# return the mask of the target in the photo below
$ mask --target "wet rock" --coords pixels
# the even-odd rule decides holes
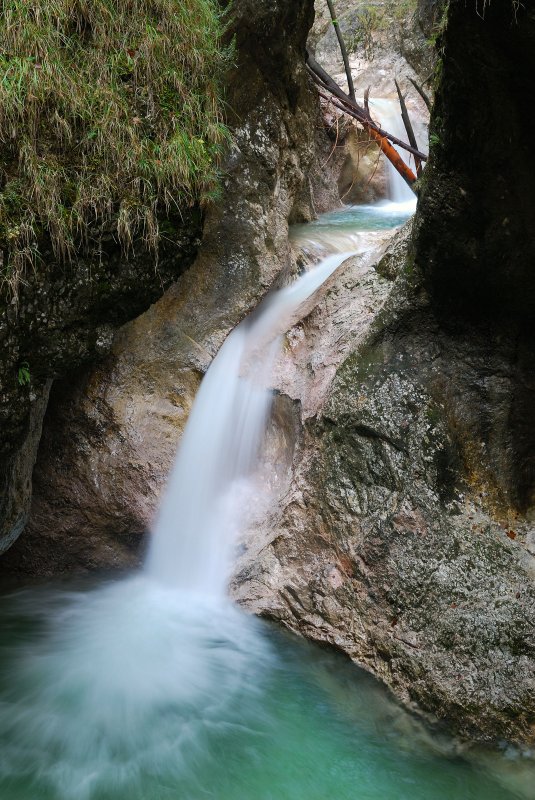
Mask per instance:
[[[523,132],[534,125],[535,110],[525,103],[525,93],[535,78],[533,51],[535,20],[532,11],[505,4],[488,5],[483,20],[472,7],[456,2],[451,4],[444,38],[442,80],[437,96],[433,135],[433,157],[423,182],[421,201],[415,225],[416,262],[424,277],[424,285],[441,327],[448,331],[460,350],[474,339],[488,343],[481,355],[472,354],[468,363],[474,376],[469,404],[456,394],[454,405],[460,430],[467,433],[470,442],[482,443],[465,455],[475,472],[482,473],[477,463],[483,461],[486,480],[503,502],[530,516],[535,505],[535,371],[533,313],[535,298],[533,220],[535,216],[535,201],[532,189],[535,163],[531,147]],[[456,135],[452,126],[461,112],[472,135],[466,142]],[[518,143],[511,158],[502,149],[503,137]],[[472,103],[474,86],[490,101]],[[476,387],[482,402],[478,413],[475,394]]]
[[[279,274],[292,268],[287,221],[300,194],[312,156],[311,121],[316,115],[316,99],[310,88],[304,66],[306,37],[312,22],[312,3],[308,0],[290,4],[241,0],[233,4],[233,23],[228,35],[236,38],[236,70],[229,78],[228,102],[234,144],[225,167],[221,199],[206,214],[201,250],[195,263],[162,298],[142,316],[122,329],[115,338],[110,355],[92,372],[59,383],[54,387],[35,476],[35,494],[30,523],[22,539],[3,559],[2,569],[44,574],[133,564],[141,558],[140,541],[151,522],[200,378],[228,333],[257,303]]]
[[[408,250],[411,238],[413,226],[413,221],[409,220],[394,236],[384,254],[378,261],[375,268],[379,274],[388,279],[393,280],[400,274],[406,263]]]
[[[472,4],[450,3],[450,21],[444,38],[443,77],[437,96],[433,157],[423,183],[413,242],[404,258],[398,252],[396,269],[384,259],[383,273],[395,276],[388,300],[370,322],[368,331],[338,368],[317,415],[303,421],[303,445],[296,458],[293,483],[260,553],[241,563],[234,583],[237,596],[253,611],[273,617],[305,635],[335,644],[388,683],[402,700],[432,714],[462,735],[489,741],[510,740],[532,749],[535,739],[535,559],[533,553],[534,442],[533,329],[529,320],[534,288],[531,220],[533,159],[525,141],[509,162],[506,182],[499,135],[486,138],[487,130],[520,137],[522,99],[533,74],[534,13],[523,8],[513,24],[510,4],[488,4],[484,20]],[[459,137],[455,123],[469,103],[470,137]],[[519,56],[523,78],[512,93],[508,90]],[[491,83],[483,103],[474,102],[473,87]]]
[[[415,11],[400,28],[399,35],[399,46],[402,54],[421,79],[426,82],[425,89],[429,92],[433,91],[431,78],[436,67],[437,61],[437,55],[435,49],[432,45],[434,40],[438,37],[445,19],[447,4],[446,0],[418,0]]]
[[[262,533],[263,548],[253,545],[259,532],[251,532],[251,553],[245,548],[232,586],[237,598],[252,611],[274,618],[303,635],[335,645],[386,682],[404,702],[434,715],[462,736],[495,742],[501,738],[532,746],[535,736],[535,642],[532,622],[535,611],[535,588],[530,524],[501,507],[467,468],[463,451],[474,431],[458,434],[453,396],[462,397],[467,419],[476,413],[475,387],[480,369],[499,374],[498,357],[481,338],[461,344],[438,327],[405,251],[405,268],[393,284],[376,277],[353,286],[343,271],[311,316],[317,323],[307,328],[308,355],[301,367],[303,373],[312,353],[336,352],[334,331],[327,320],[338,315],[328,302],[341,293],[349,304],[356,294],[370,313],[348,317],[362,321],[359,337],[347,330],[350,346],[320,389],[309,380],[280,381],[281,388],[298,387],[292,396],[301,408],[302,444],[295,454],[292,485],[280,504],[279,513]]]
[[[27,519],[31,494],[31,476],[50,380],[104,355],[109,350],[114,331],[127,320],[136,316],[161,294],[162,290],[188,268],[195,256],[201,231],[201,213],[199,209],[189,209],[168,225],[168,233],[161,247],[158,270],[147,256],[141,253],[128,260],[122,258],[117,244],[109,236],[99,260],[78,259],[76,264],[60,265],[46,252],[38,269],[30,270],[19,290],[18,302],[9,299],[5,283],[0,294],[0,421],[2,433],[0,439],[0,480],[3,488],[0,504],[0,553],[12,544],[23,528]]]

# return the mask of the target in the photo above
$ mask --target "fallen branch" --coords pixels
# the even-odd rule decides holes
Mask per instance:
[[[432,104],[429,97],[423,88],[413,79],[409,77],[410,82],[411,82],[418,93],[422,98],[426,105],[430,113],[432,109]]]
[[[401,109],[401,115],[410,144],[416,149],[418,147],[417,142],[403,94],[402,93],[398,81],[394,80]],[[422,170],[422,161],[417,157],[415,157],[415,165],[417,176],[420,177]]]
[[[336,14],[332,0],[326,0],[331,17],[332,22],[338,41],[344,64],[348,85],[348,90],[350,98],[354,101],[356,101],[354,86],[352,78],[346,46],[340,29]]]
[[[367,128],[374,128],[376,132],[385,137],[393,143],[411,153],[423,161],[427,161],[428,157],[426,154],[414,148],[378,126],[364,108],[350,98],[322,68],[308,52],[306,59],[306,65],[313,79],[317,83],[336,97],[343,105],[342,110],[359,121],[363,125]]]
[[[306,58],[306,66],[316,83],[336,97],[339,102],[332,100],[333,104],[345,113],[356,118],[378,144],[380,149],[405,181],[413,191],[416,180],[416,176],[390,142],[394,141],[400,146],[414,154],[417,174],[421,174],[421,162],[426,159],[425,155],[419,152],[407,111],[404,106],[404,122],[407,118],[406,128],[411,144],[407,145],[378,127],[371,117],[369,109],[369,89],[365,92],[364,101],[364,108],[357,104],[348,56],[344,40],[338,22],[332,0],[326,0],[339,44],[344,64],[348,85],[348,96],[331,77],[315,60],[307,51]],[[404,103],[398,86],[399,101]]]
[[[340,117],[336,117],[336,136],[334,144],[328,157],[324,163],[321,166],[322,170],[328,163],[335,152],[338,145],[339,135],[339,121]]]
[[[355,113],[350,109],[345,107],[340,103],[319,92],[320,96],[332,103],[333,106],[349,115],[354,117],[366,127],[370,135],[377,143],[380,149],[392,164],[410,188],[414,191],[414,184],[416,180],[416,176],[384,135],[373,125],[366,121],[363,121],[360,116]]]
[[[424,86],[431,83],[435,76],[435,72],[433,69],[428,75],[422,82],[422,86]]]

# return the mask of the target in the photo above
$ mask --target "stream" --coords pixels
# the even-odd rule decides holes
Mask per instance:
[[[229,335],[201,385],[159,514],[145,568],[138,574],[111,582],[46,585],[4,594],[0,614],[0,798],[10,800],[369,800],[533,800],[534,763],[505,745],[499,753],[461,746],[441,731],[429,729],[398,704],[383,686],[339,654],[313,645],[243,613],[227,599],[226,588],[243,513],[257,492],[255,471],[270,408],[269,374],[285,332],[299,313],[299,307],[352,252],[361,250],[409,217],[413,201],[343,209],[293,232],[302,246],[321,255],[319,264],[284,289],[270,295],[254,314]]]
[[[198,602],[139,576],[89,589],[45,587],[18,593],[3,600],[0,624],[0,798],[8,800],[329,800],[530,800],[534,766],[510,749],[499,754],[461,749],[443,733],[432,733],[394,701],[384,687],[341,655],[302,640],[248,616],[229,604]]]

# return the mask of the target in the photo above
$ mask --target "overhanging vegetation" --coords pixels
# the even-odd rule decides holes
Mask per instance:
[[[228,133],[221,119],[221,78],[230,54],[221,44],[223,25],[217,0],[33,0],[0,0],[0,273],[15,294],[26,268],[39,263],[41,243],[49,241],[56,259],[70,261],[79,249],[99,251],[103,233],[111,233],[127,253],[137,237],[155,253],[159,238],[158,211],[179,208],[210,196],[217,187],[217,160]]]

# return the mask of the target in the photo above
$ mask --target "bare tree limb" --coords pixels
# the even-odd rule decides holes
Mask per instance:
[[[332,0],[326,0],[330,13],[332,22],[339,44],[344,64],[348,85],[349,97],[354,101],[356,100],[355,91],[350,68],[347,50],[345,44],[340,28]]]
[[[307,55],[306,65],[313,80],[340,100],[343,105],[340,110],[345,111],[351,116],[358,120],[363,125],[369,129],[374,128],[381,136],[385,137],[395,144],[418,157],[423,161],[427,160],[428,156],[424,153],[414,148],[378,126],[371,118],[364,108],[354,101],[351,100],[340,88],[336,83],[315,60],[308,52]]]
[[[340,126],[339,123],[340,117],[336,117],[336,136],[335,141],[328,157],[325,162],[321,165],[322,169],[327,165],[334,154],[338,145],[339,137],[339,130]]]
[[[431,83],[431,82],[435,76],[435,72],[433,69],[429,74],[422,82],[422,86],[424,86]]]
[[[369,120],[362,120],[361,116],[349,108],[344,106],[336,100],[329,97],[321,92],[319,92],[320,96],[332,103],[333,106],[352,116],[364,125],[367,129],[370,135],[377,143],[380,149],[392,164],[410,188],[414,191],[414,184],[416,181],[416,177],[408,165],[403,160],[397,151],[375,125],[371,124]]]
[[[422,98],[426,105],[430,113],[432,109],[432,104],[430,98],[422,87],[416,81],[409,77],[410,82],[411,82],[418,93]]]
[[[413,148],[417,149],[418,145],[403,94],[402,93],[398,81],[394,80],[401,109],[401,115],[410,144]],[[422,170],[422,160],[415,156],[415,165],[417,176],[420,177]]]

